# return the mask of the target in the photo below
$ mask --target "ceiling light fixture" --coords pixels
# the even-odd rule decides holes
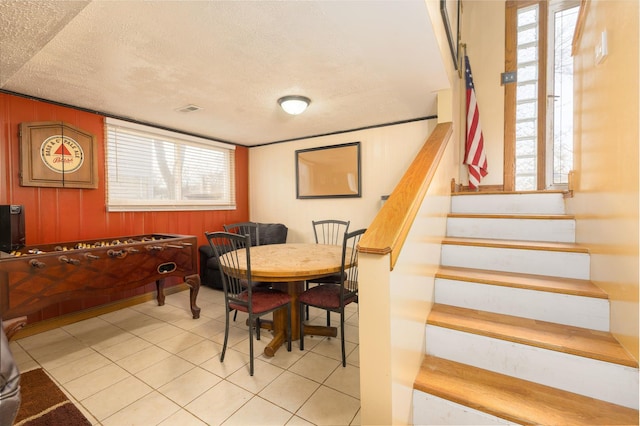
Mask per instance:
[[[300,114],[305,111],[310,103],[310,99],[304,96],[292,95],[284,96],[277,100],[282,109],[289,114],[294,115]]]

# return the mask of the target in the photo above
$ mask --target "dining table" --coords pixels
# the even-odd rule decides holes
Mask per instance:
[[[273,288],[280,289],[288,293],[291,298],[291,340],[299,339],[300,335],[298,296],[304,289],[304,281],[338,273],[341,269],[342,263],[342,245],[329,245],[310,243],[286,243],[255,246],[250,247],[251,282],[271,282]],[[281,309],[273,312],[273,321],[261,321],[261,328],[270,329],[273,333],[273,338],[264,350],[264,354],[269,357],[273,356],[281,345],[286,341],[287,318],[286,309]],[[304,324],[304,334],[308,334],[333,337],[337,337],[337,327],[332,327]],[[246,250],[238,251],[238,273],[243,274],[247,273]],[[347,254],[346,259],[351,259]]]

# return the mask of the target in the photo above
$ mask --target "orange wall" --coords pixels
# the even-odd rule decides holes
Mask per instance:
[[[221,230],[224,223],[248,220],[248,148],[236,147],[236,174],[237,210],[168,212],[123,212],[107,213],[106,208],[104,133],[104,116],[53,104],[12,95],[0,93],[0,204],[21,204],[25,207],[26,239],[28,246],[40,244],[153,233],[189,234],[197,236],[199,245],[207,243],[203,231]],[[98,166],[99,184],[97,189],[86,189],[22,187],[19,180],[20,164],[20,141],[18,131],[21,122],[63,121],[95,135],[98,149]],[[155,285],[148,286],[113,297],[71,302],[49,308],[29,320],[44,319],[153,290]]]

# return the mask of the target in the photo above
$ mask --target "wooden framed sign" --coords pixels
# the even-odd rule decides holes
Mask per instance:
[[[20,124],[20,159],[21,163],[20,172],[20,185],[25,186],[76,188],[85,188],[94,189],[98,187],[97,156],[95,136],[69,124],[57,121],[48,122],[26,122]]]

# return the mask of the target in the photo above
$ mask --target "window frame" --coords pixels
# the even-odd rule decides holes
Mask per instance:
[[[142,124],[113,118],[106,117],[104,129],[105,151],[106,208],[107,212],[160,211],[226,210],[236,210],[235,146],[233,145]],[[223,166],[225,174],[223,191],[225,195],[222,200],[204,199],[176,199],[148,199],[143,201],[139,198],[134,196],[127,198],[114,198],[108,189],[113,183],[110,178],[113,174],[111,158],[115,157],[112,146],[114,142],[112,138],[113,130],[154,141],[173,144],[178,147],[194,147],[200,149],[214,150],[224,154],[224,161]],[[180,173],[184,172],[186,168],[180,168]],[[154,167],[151,160],[148,167]],[[182,173],[179,179],[184,180]]]
[[[540,17],[538,53],[538,78],[537,132],[538,136],[536,152],[537,157],[536,186],[539,191],[545,189],[546,171],[546,131],[547,55],[547,34],[548,10],[547,1],[531,0],[533,1],[507,0],[505,10],[505,72],[517,72],[517,15],[518,9],[538,4]],[[516,100],[517,84],[505,84],[504,137],[504,190],[510,192],[515,190],[516,126]]]

